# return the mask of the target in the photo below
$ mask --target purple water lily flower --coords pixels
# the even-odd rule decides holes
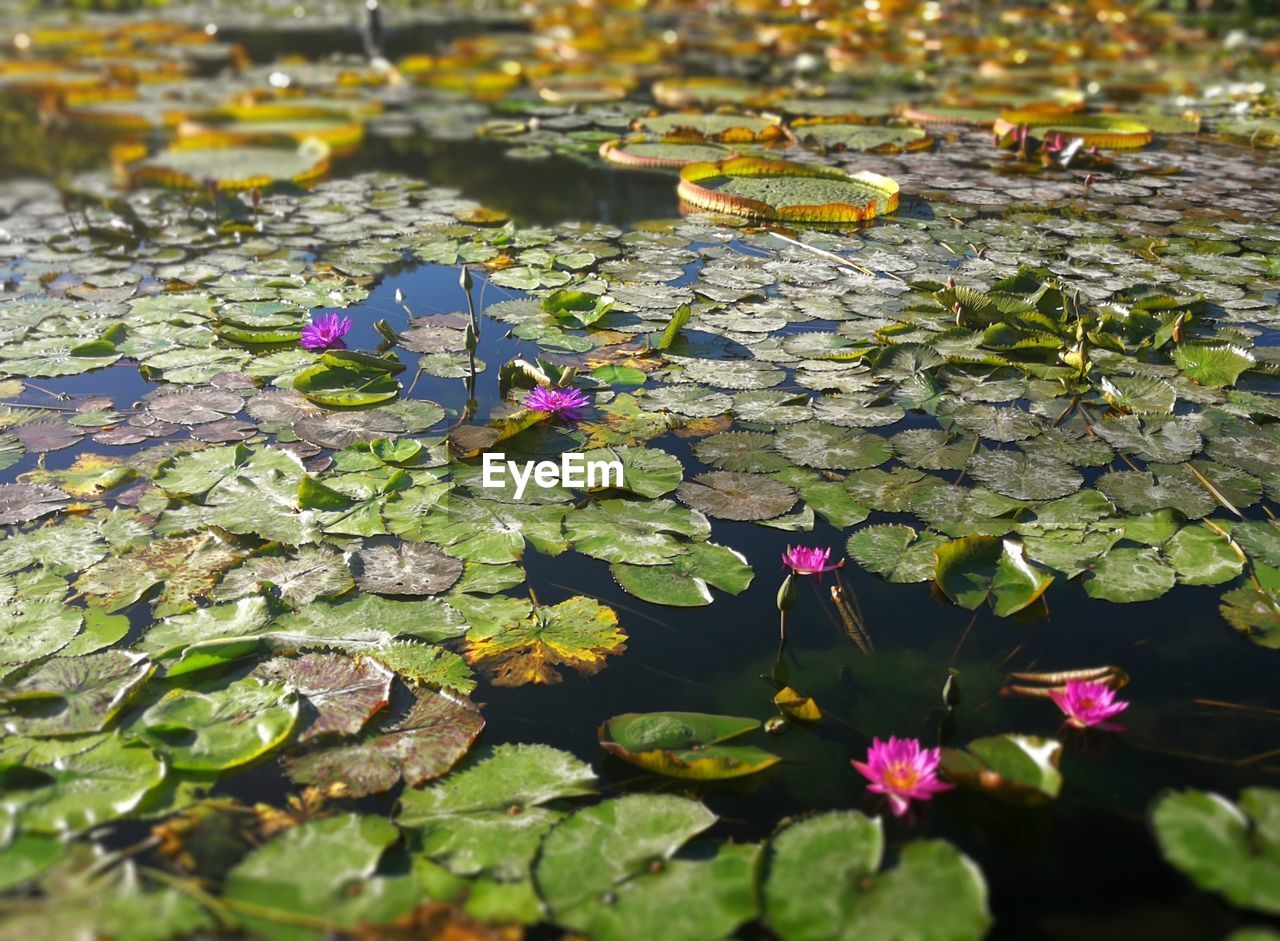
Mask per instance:
[[[523,401],[523,406],[532,411],[545,413],[554,419],[575,422],[581,419],[581,413],[590,403],[589,397],[579,389],[553,389],[538,385]]]
[[[782,558],[784,565],[797,575],[817,575],[840,568],[843,564],[843,560],[834,564],[828,564],[831,550],[827,548],[798,546],[788,547]]]
[[[936,794],[953,789],[954,785],[939,780],[937,774],[940,758],[940,748],[924,749],[918,739],[891,737],[886,743],[876,737],[868,751],[866,762],[852,761],[854,768],[871,782],[867,790],[885,795],[895,816],[902,816],[908,811],[911,801],[927,801]]]
[[[352,326],[352,320],[335,313],[328,313],[313,319],[301,332],[300,345],[306,349],[317,350],[340,348],[346,347],[342,339]]]
[[[1067,682],[1063,691],[1050,691],[1050,697],[1059,707],[1067,718],[1067,724],[1080,729],[1095,727],[1105,731],[1124,731],[1122,727],[1108,720],[1127,709],[1130,703],[1116,699],[1114,691],[1103,682],[1073,680]]]

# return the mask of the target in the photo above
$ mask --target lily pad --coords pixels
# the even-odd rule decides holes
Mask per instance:
[[[697,780],[718,780],[758,773],[777,763],[780,757],[754,746],[726,745],[721,743],[760,728],[760,723],[755,719],[682,712],[630,713],[607,720],[598,730],[602,747],[611,754],[654,773]]]

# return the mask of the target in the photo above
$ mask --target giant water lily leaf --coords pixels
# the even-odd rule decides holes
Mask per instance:
[[[49,834],[76,833],[116,819],[132,810],[166,777],[166,764],[141,743],[130,743],[114,733],[58,740],[40,740],[11,737],[0,745],[0,775],[6,782],[5,794],[0,798],[0,808],[13,814],[25,832]]]
[[[615,611],[589,598],[577,596],[553,606],[529,605],[513,610],[518,617],[506,616],[487,624],[473,625],[467,636],[466,658],[469,663],[488,672],[495,686],[517,686],[533,683],[556,684],[564,679],[557,667],[567,666],[589,676],[603,670],[607,656],[621,653],[625,648],[626,634],[619,625]]]
[[[598,729],[601,746],[611,754],[654,773],[698,780],[717,780],[757,773],[777,763],[780,757],[755,746],[725,745],[721,743],[760,728],[760,723],[755,719],[684,712],[628,713],[608,720]]]
[[[259,677],[291,687],[303,697],[303,707],[297,741],[301,744],[319,736],[357,734],[374,714],[389,705],[393,672],[372,658],[353,659],[339,654],[314,653],[292,658],[278,658],[264,662],[254,671]]]
[[[1280,913],[1280,790],[1252,787],[1241,792],[1239,802],[1234,804],[1221,795],[1197,790],[1174,792],[1161,797],[1152,808],[1151,821],[1164,858],[1201,888],[1220,894],[1232,904],[1272,914]]]
[[[341,784],[353,797],[384,792],[402,780],[415,787],[444,774],[466,753],[485,724],[477,707],[468,700],[450,693],[425,690],[419,694],[408,714],[385,729],[371,731],[358,741],[318,747],[299,756],[286,758],[285,767],[295,781],[325,788]]]
[[[785,513],[794,506],[798,496],[793,489],[765,476],[722,471],[715,471],[700,475],[681,484],[676,494],[688,505],[713,517],[744,521],[773,519]]]
[[[1018,803],[1036,804],[1056,798],[1061,790],[1062,776],[1059,767],[1062,751],[1061,743],[1055,740],[1022,735],[1007,734],[976,739],[962,749],[948,748],[943,750],[941,767],[948,779],[998,798]]]
[[[374,815],[348,814],[310,821],[289,829],[253,852],[226,875],[225,897],[240,910],[245,924],[254,934],[277,941],[305,941],[321,935],[314,925],[319,912],[321,925],[354,929],[358,926],[392,922],[419,904],[423,889],[413,877],[389,877],[376,874],[383,854],[398,838],[397,828],[387,820]]]
[[[174,691],[146,710],[126,729],[127,733],[144,741],[166,757],[175,769],[194,771],[221,771],[247,764],[281,746],[293,731],[299,712],[299,699],[290,688],[280,683],[264,683],[252,678],[246,678],[207,692],[195,689]]]
[[[437,547],[428,543],[403,543],[396,545],[382,545],[368,546],[353,554],[350,567],[361,590],[393,595],[433,595],[443,593],[462,576],[463,562],[446,554]]]
[[[734,158],[713,163],[693,163],[682,169],[678,193],[681,199],[697,208],[761,219],[791,220],[818,223],[844,223],[860,221],[895,211],[898,204],[898,183],[870,171],[854,174],[834,168],[758,158]]]
[[[752,581],[753,573],[745,558],[735,550],[709,543],[691,543],[685,554],[664,565],[632,565],[615,563],[610,566],[610,572],[621,587],[630,593],[652,603],[686,607],[710,604],[713,598],[708,586],[714,586],[735,595],[746,589]]]
[[[577,811],[556,825],[545,839],[535,870],[535,882],[554,922],[607,941],[619,941],[657,931],[664,937],[685,941],[726,936],[757,912],[750,879],[755,847],[732,847],[713,858],[672,858],[688,840],[710,827],[716,818],[699,803],[667,795],[629,795]]]
[[[919,534],[909,526],[891,524],[866,527],[852,534],[847,541],[847,553],[862,567],[893,582],[906,583],[927,581],[933,578],[936,565],[936,550],[947,542],[946,538],[930,533]]]
[[[609,499],[595,502],[582,509],[574,511],[564,518],[564,533],[576,550],[604,561],[646,565],[659,565],[686,553],[686,545],[678,536],[703,542],[710,534],[710,524],[701,513],[686,511],[666,499],[649,502]]]
[[[198,189],[205,185],[205,181],[213,181],[218,188],[230,190],[248,190],[265,187],[279,180],[301,184],[315,180],[327,171],[329,164],[328,149],[305,145],[295,150],[260,146],[230,146],[205,149],[173,148],[147,158],[131,166],[130,171],[134,180],[169,186]]]
[[[997,616],[1007,616],[1022,610],[1038,600],[1054,579],[1053,575],[1029,562],[1022,545],[1016,541],[987,536],[968,536],[937,547],[935,578],[945,594],[955,603],[972,610],[987,600]]]
[[[991,925],[985,884],[978,868],[952,845],[939,840],[917,840],[904,845],[895,867],[881,873],[884,841],[881,822],[851,811],[825,813],[784,827],[771,839],[763,892],[764,914],[768,925],[785,941],[896,941],[907,938],[935,941],[978,941]]]
[[[97,732],[109,725],[156,669],[143,655],[119,650],[108,650],[77,657],[55,657],[43,663],[0,691],[0,719],[9,733],[28,736],[77,735]]]

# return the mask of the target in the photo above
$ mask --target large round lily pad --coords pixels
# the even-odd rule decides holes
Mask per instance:
[[[712,163],[692,163],[682,170],[678,193],[683,201],[698,208],[757,219],[836,224],[858,222],[894,211],[898,204],[898,184],[891,179],[866,171],[855,174],[833,168],[794,163],[786,161],[743,157]]]

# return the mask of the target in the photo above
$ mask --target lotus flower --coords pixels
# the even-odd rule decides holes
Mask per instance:
[[[782,557],[784,565],[797,575],[818,575],[841,567],[842,563],[828,564],[831,550],[827,548],[797,546],[788,548]]]
[[[345,347],[342,338],[352,327],[352,319],[333,313],[320,315],[301,330],[300,345],[306,349],[319,350]]]
[[[1067,724],[1079,729],[1095,727],[1108,731],[1123,731],[1123,727],[1107,721],[1129,707],[1129,702],[1115,699],[1115,692],[1103,682],[1073,680],[1067,682],[1063,691],[1051,691],[1049,695],[1067,717]]]
[[[523,401],[523,406],[532,411],[545,413],[554,418],[569,421],[578,421],[581,417],[581,410],[587,407],[590,403],[588,396],[579,389],[553,389],[538,385]]]
[[[868,751],[866,763],[851,761],[853,767],[871,782],[868,791],[885,795],[895,816],[904,816],[913,800],[926,801],[938,793],[953,789],[954,785],[938,780],[937,771],[940,760],[940,749],[922,749],[919,740],[913,738],[901,739],[892,736],[886,743],[876,737]]]

